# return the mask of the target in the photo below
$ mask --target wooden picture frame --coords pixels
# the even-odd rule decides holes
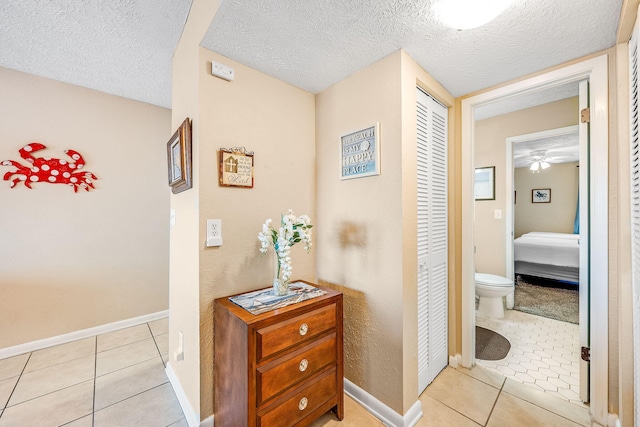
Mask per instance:
[[[490,167],[475,168],[475,175],[474,192],[476,201],[491,200],[495,200],[495,165]]]
[[[227,187],[253,188],[254,184],[254,152],[247,152],[246,147],[234,147],[232,148],[221,148],[218,152],[219,176],[219,185]]]
[[[191,129],[191,121],[187,117],[172,136],[167,143],[168,175],[168,182],[173,194],[176,194],[186,190],[192,188],[192,172]]]
[[[549,188],[545,189],[532,189],[532,203],[550,203],[551,201],[551,190],[552,189]]]
[[[380,175],[380,146],[379,123],[377,122],[371,126],[345,135],[340,138],[340,176],[342,180],[371,176],[376,175]]]

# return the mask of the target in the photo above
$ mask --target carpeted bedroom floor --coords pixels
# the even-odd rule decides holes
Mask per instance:
[[[569,289],[556,286],[563,284],[550,280],[542,280],[528,276],[523,276],[519,275],[516,280],[515,293],[515,302],[514,309],[531,314],[541,316],[575,324],[579,324],[579,296],[578,287],[569,286]]]

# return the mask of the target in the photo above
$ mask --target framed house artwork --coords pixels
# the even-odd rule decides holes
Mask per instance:
[[[254,153],[246,151],[245,147],[234,147],[229,149],[221,148],[218,153],[219,169],[219,185],[230,187],[253,188],[254,182],[253,172],[254,164]]]
[[[192,187],[192,165],[191,142],[191,122],[189,118],[186,118],[167,143],[168,173],[168,182],[171,189],[172,193],[176,194],[186,190]]]

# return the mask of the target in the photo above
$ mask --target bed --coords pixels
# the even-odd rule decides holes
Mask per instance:
[[[579,283],[579,268],[580,264],[579,243],[579,234],[570,234],[547,232],[529,232],[514,240],[515,275],[519,274],[539,277],[577,284]]]

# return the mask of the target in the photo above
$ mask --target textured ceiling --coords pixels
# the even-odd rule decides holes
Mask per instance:
[[[460,96],[613,46],[622,0],[517,0],[493,22],[474,30],[459,31],[447,28],[435,21],[432,9],[435,0],[221,0],[219,9],[201,45],[209,49],[311,92],[316,93],[402,47],[454,96]],[[166,107],[171,107],[171,58],[187,17],[192,0],[0,0],[0,66],[54,79]]]
[[[460,96],[614,46],[622,0],[517,0],[495,20],[480,28],[462,31],[447,28],[436,21],[432,9],[435,0],[316,0],[296,1],[274,0],[223,0],[202,43],[204,47],[311,92],[316,93],[397,50],[403,48],[454,96]]]
[[[572,133],[545,138],[520,142],[514,144],[514,168],[517,168],[529,166],[534,160],[532,153],[543,151],[546,158],[549,163],[562,163],[579,161],[579,137],[577,132]]]
[[[171,104],[171,60],[191,6],[191,0],[0,0],[0,66],[170,108]]]
[[[540,105],[561,100],[579,95],[579,83],[573,82],[557,86],[502,99],[477,107],[474,111],[474,116],[475,120],[481,120]]]

